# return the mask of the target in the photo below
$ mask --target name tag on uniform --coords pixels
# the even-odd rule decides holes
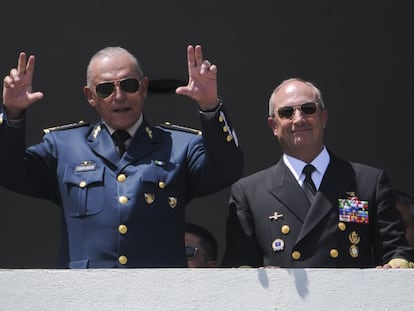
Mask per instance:
[[[81,172],[92,171],[96,170],[96,164],[95,164],[90,161],[83,161],[80,165],[76,166],[75,171],[77,173]]]
[[[348,222],[360,223],[367,224],[369,223],[368,206],[368,201],[359,200],[356,196],[348,199],[338,199],[339,207],[339,221]]]

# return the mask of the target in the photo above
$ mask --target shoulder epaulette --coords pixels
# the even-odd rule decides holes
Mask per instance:
[[[191,128],[178,125],[174,124],[171,124],[170,122],[166,122],[162,124],[159,125],[163,128],[174,130],[176,130],[191,133],[198,135],[202,135],[202,131],[200,130]]]
[[[70,129],[79,127],[89,125],[89,123],[81,120],[81,121],[73,123],[56,126],[44,129],[43,130],[43,131],[45,134],[50,132],[53,131]]]

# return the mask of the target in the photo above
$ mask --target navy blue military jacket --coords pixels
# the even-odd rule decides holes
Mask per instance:
[[[202,133],[175,126],[152,126],[145,120],[134,136],[125,154],[120,158],[109,133],[101,122],[92,126],[86,123],[60,127],[46,131],[42,142],[26,149],[24,121],[21,127],[11,126],[4,115],[0,127],[0,142],[3,147],[0,156],[0,185],[15,192],[49,200],[62,207],[62,225],[59,266],[65,268],[162,267],[186,267],[187,263],[184,250],[185,205],[193,198],[212,193],[227,187],[242,175],[243,159],[233,130],[222,105],[211,119],[201,116]]]

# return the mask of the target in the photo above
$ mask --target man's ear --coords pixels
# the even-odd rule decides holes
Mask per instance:
[[[326,128],[326,124],[328,120],[328,111],[327,109],[323,109],[321,112],[323,125],[323,128]]]
[[[140,87],[144,89],[143,90],[144,98],[146,98],[149,91],[149,81],[148,77],[144,77],[142,80],[141,85]]]
[[[95,101],[92,90],[87,86],[86,85],[83,89],[87,100],[91,106],[95,107]]]
[[[274,118],[270,117],[268,117],[267,122],[268,120],[268,124],[271,129],[274,136],[277,136],[278,135],[277,126],[276,122],[275,122]]]

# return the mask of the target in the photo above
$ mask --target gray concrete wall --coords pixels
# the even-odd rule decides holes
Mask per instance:
[[[270,311],[281,310],[337,310],[348,310],[380,311],[384,310],[409,311],[413,310],[414,298],[414,270],[344,269],[112,269],[90,270],[28,270],[0,270],[0,310],[17,311],[33,310],[52,311],[78,311],[149,310],[153,311],[178,310],[235,310],[239,311],[250,310]]]

